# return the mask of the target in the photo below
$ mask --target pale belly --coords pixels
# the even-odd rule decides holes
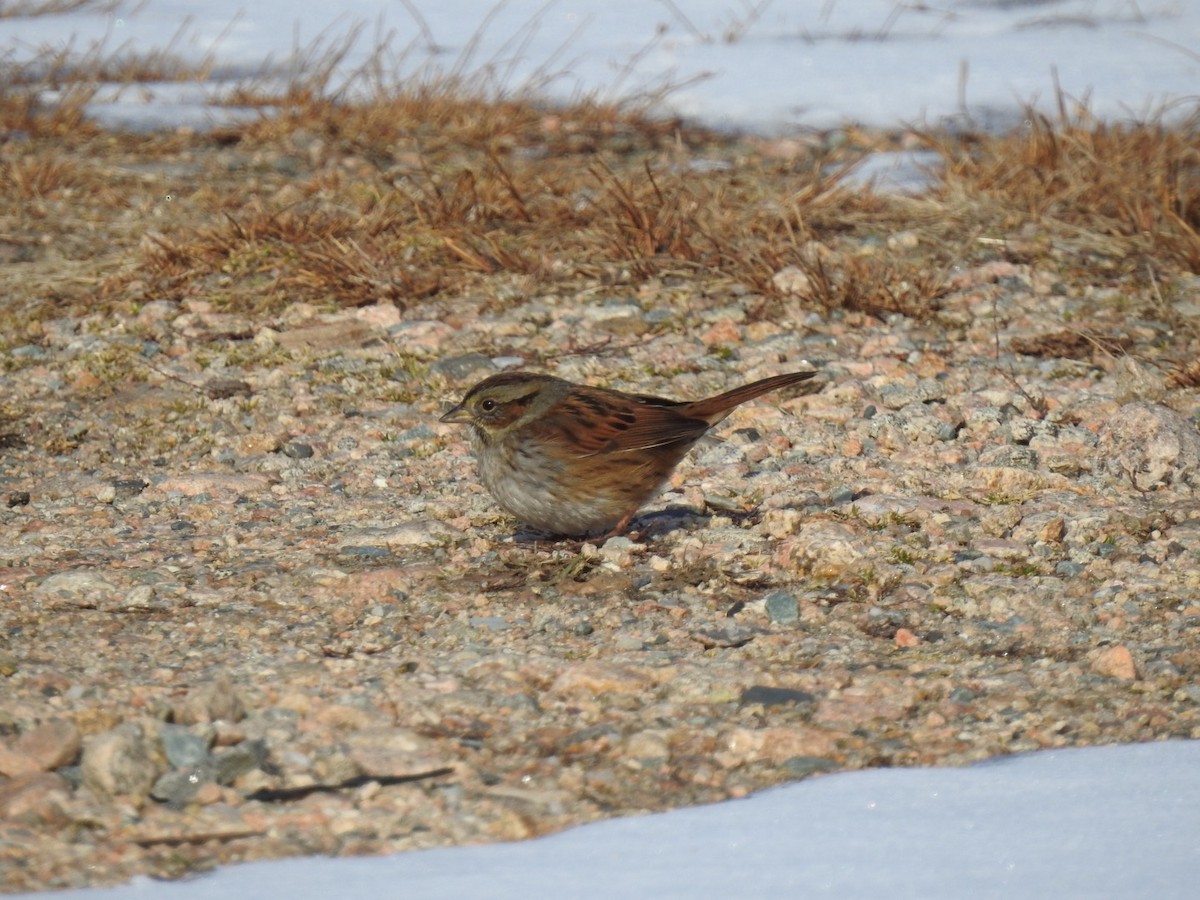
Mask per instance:
[[[660,474],[653,462],[638,454],[614,454],[590,459],[586,477],[580,477],[578,466],[567,466],[534,450],[505,447],[475,447],[481,479],[500,506],[531,528],[548,533],[573,536],[610,531],[628,512],[657,495],[670,470]]]

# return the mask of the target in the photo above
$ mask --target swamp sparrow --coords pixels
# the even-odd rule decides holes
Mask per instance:
[[[764,394],[809,379],[817,373],[805,371],[766,378],[700,401],[678,401],[575,384],[556,377],[517,371],[492,375],[472,387],[459,404],[440,418],[441,422],[469,424],[471,447],[478,461],[481,479],[500,506],[531,528],[553,534],[575,536],[605,531],[611,536],[624,531],[640,506],[655,496],[683,457],[701,437],[740,404]]]

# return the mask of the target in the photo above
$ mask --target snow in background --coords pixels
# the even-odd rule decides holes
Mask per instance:
[[[92,112],[106,123],[143,128],[206,125],[232,113],[205,105],[240,79],[270,73],[283,78],[302,61],[349,41],[344,76],[382,47],[383,78],[458,71],[493,91],[531,90],[546,98],[662,96],[667,110],[709,125],[770,132],[843,125],[970,124],[1002,129],[1020,123],[1026,102],[1054,115],[1058,88],[1109,120],[1192,112],[1200,89],[1200,3],[1183,0],[963,0],[932,5],[876,0],[755,3],[751,0],[510,1],[498,6],[471,0],[358,0],[333,4],[309,0],[146,0],[106,15],[84,14],[0,20],[0,62],[46,59],[57,51],[146,54],[167,49],[186,61],[212,60],[214,77],[209,84],[154,84],[112,89]],[[361,898],[400,895],[423,898],[798,897],[1194,897],[1200,875],[1200,742],[1047,752],[960,769],[886,770],[823,777],[726,804],[603,823],[520,844],[448,849],[372,859],[305,859],[231,867],[187,882],[164,884],[143,879],[121,889],[66,893],[79,898]]]
[[[272,71],[285,75],[297,65],[350,42],[341,74],[353,72],[382,47],[383,77],[391,79],[436,71],[472,74],[496,90],[527,90],[558,101],[587,94],[608,98],[663,97],[665,110],[709,125],[770,132],[839,125],[849,121],[872,125],[969,123],[997,129],[1019,124],[1026,102],[1055,114],[1059,89],[1103,118],[1146,118],[1168,109],[1191,111],[1200,92],[1200,3],[1175,0],[961,0],[932,4],[878,0],[513,0],[347,0],[334,4],[312,0],[131,0],[111,14],[76,13],[27,19],[0,19],[0,60],[45,59],[66,46],[79,55],[100,47],[106,55],[168,50],[187,62],[212,61],[216,85],[147,85],[115,92],[94,112],[108,123],[142,127],[201,125],[227,113],[204,107],[204,99],[237,79]]]

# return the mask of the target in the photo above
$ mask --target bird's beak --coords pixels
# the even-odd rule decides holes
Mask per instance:
[[[456,406],[440,417],[439,421],[445,423],[458,423],[463,424],[471,422],[473,417],[470,413],[462,404]]]

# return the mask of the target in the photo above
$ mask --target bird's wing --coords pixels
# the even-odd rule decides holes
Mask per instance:
[[[622,395],[599,390],[571,392],[556,406],[530,425],[543,440],[555,441],[574,450],[581,457],[630,452],[677,444],[688,447],[700,438],[710,427],[707,421],[684,414],[679,409],[684,403],[643,395]]]

